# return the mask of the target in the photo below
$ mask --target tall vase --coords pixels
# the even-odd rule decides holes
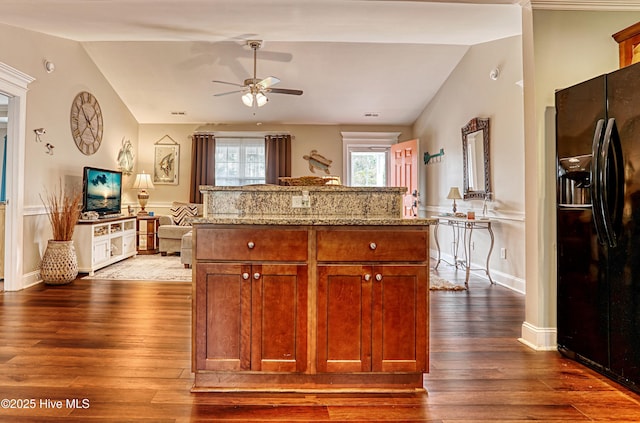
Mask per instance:
[[[78,276],[78,267],[76,254],[73,241],[59,241],[49,240],[48,244],[42,259],[40,274],[44,283],[51,285],[63,285],[71,282]]]

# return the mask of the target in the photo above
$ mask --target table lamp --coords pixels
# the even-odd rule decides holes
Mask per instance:
[[[454,214],[455,214],[457,210],[456,199],[462,199],[460,192],[458,187],[451,187],[449,192],[447,196],[447,199],[452,199],[453,201],[453,205],[452,209]]]
[[[138,199],[141,209],[138,213],[139,217],[140,216],[148,215],[148,212],[144,210],[149,198],[149,193],[145,190],[150,189],[155,189],[151,179],[151,176],[143,171],[141,174],[137,174],[134,182],[132,188],[139,190],[138,195]]]

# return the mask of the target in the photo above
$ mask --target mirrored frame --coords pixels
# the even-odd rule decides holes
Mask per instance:
[[[476,118],[471,119],[462,129],[463,159],[463,199],[490,199],[491,193],[490,162],[490,141],[489,118]]]

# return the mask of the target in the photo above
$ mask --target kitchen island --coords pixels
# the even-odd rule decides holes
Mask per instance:
[[[194,222],[193,370],[195,374],[194,392],[220,391],[305,392],[367,392],[423,390],[422,375],[428,371],[429,353],[428,229],[431,219],[403,219],[395,215],[354,217],[324,216],[315,209],[314,215],[234,216],[210,214]],[[323,195],[318,192],[309,193],[318,200]]]

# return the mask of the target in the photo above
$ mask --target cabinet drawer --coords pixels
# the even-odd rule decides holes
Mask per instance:
[[[369,230],[322,230],[317,232],[317,260],[335,262],[354,262],[371,261],[375,262],[394,261],[409,262],[424,261],[428,260],[428,232],[419,230]]]
[[[308,236],[306,230],[296,229],[287,230],[282,229],[214,228],[196,228],[196,260],[231,260],[236,261],[240,260],[257,261],[306,261],[308,256]]]

